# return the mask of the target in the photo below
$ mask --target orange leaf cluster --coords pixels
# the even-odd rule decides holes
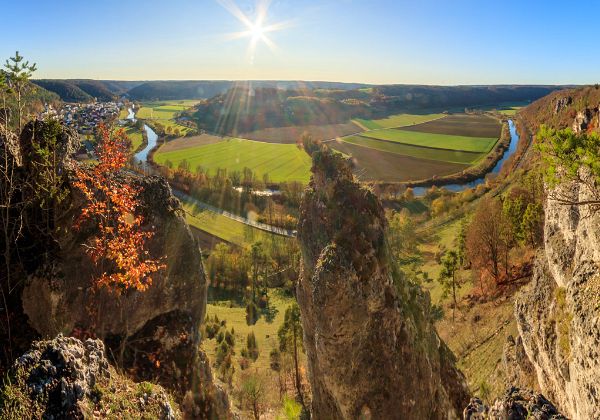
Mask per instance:
[[[102,124],[98,128],[100,143],[97,152],[99,163],[91,168],[80,166],[75,168],[77,181],[73,184],[86,196],[87,202],[75,224],[75,229],[80,229],[83,223],[91,221],[96,224],[98,233],[85,244],[87,253],[95,264],[105,266],[106,262],[111,268],[97,279],[98,286],[105,286],[118,292],[131,289],[143,291],[151,284],[151,274],[164,268],[163,264],[150,258],[146,246],[146,240],[152,237],[154,232],[142,230],[143,217],[136,214],[139,206],[138,198],[139,188],[129,184],[117,173],[124,168],[129,158],[129,140],[122,128],[113,133]]]

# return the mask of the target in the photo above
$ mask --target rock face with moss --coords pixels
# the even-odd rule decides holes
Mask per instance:
[[[302,273],[297,292],[302,317],[312,394],[312,412],[315,419],[354,418],[458,418],[469,401],[464,376],[454,367],[455,357],[437,334],[431,320],[429,297],[412,285],[396,270],[387,254],[385,231],[386,221],[381,204],[374,194],[354,181],[349,163],[340,156],[327,151],[313,153],[313,176],[303,198],[298,233],[303,256]]]
[[[53,340],[34,342],[30,350],[17,359],[9,375],[10,380],[4,382],[4,386],[0,389],[0,418],[7,419],[50,418],[61,419],[75,419],[108,417],[115,418],[156,418],[172,420],[181,417],[178,407],[172,404],[168,395],[162,388],[148,383],[136,384],[116,372],[109,364],[105,354],[105,348],[102,341],[89,339],[84,342],[72,337],[59,336]]]
[[[532,282],[517,299],[515,313],[524,348],[535,369],[542,392],[557,404],[566,415],[572,418],[600,418],[600,325],[598,321],[600,312],[600,212],[586,205],[564,205],[550,198],[546,204],[544,246],[537,259]],[[598,187],[591,182],[573,182],[560,186],[550,193],[550,197],[558,195],[571,201],[584,201],[598,196]]]
[[[43,136],[51,127],[60,159],[57,171],[64,179],[62,187],[67,191],[60,210],[60,217],[53,219],[52,233],[43,241],[36,237],[29,238],[29,242],[37,246],[36,260],[26,266],[28,272],[23,274],[22,307],[30,324],[42,338],[50,338],[60,334],[85,336],[92,335],[103,340],[113,361],[133,374],[136,380],[156,380],[181,396],[190,390],[197,390],[201,395],[208,412],[226,416],[227,406],[218,406],[226,399],[214,385],[201,363],[204,358],[199,349],[199,327],[205,316],[207,283],[198,246],[187,224],[179,201],[173,195],[168,183],[161,177],[145,177],[126,172],[119,175],[141,188],[139,198],[145,229],[151,229],[156,233],[148,242],[149,255],[154,259],[162,259],[167,268],[154,276],[150,287],[143,292],[131,291],[120,293],[96,287],[95,282],[103,269],[93,265],[82,244],[95,234],[95,226],[89,225],[77,231],[72,227],[85,203],[83,197],[73,186],[70,155],[76,148],[75,134],[65,129],[55,122],[35,121],[27,126],[20,138],[18,162],[22,162],[22,170],[35,180],[37,167],[30,163],[36,161],[34,144],[44,140]],[[33,215],[25,215],[31,220],[36,219]]]

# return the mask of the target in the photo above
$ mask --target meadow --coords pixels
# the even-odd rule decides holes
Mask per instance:
[[[199,166],[213,174],[219,169],[225,169],[230,173],[236,171],[243,172],[244,168],[251,169],[256,179],[263,180],[265,174],[270,182],[298,181],[304,183],[309,183],[311,161],[307,153],[292,144],[275,144],[235,138],[228,138],[218,142],[195,147],[189,147],[163,152],[161,147],[154,156],[155,163],[164,165],[169,161],[175,168],[185,159],[190,166],[190,171],[194,173]],[[174,140],[174,142],[185,142],[185,138]]]
[[[387,140],[381,140],[368,137],[358,136],[353,136],[342,139],[342,141],[360,146],[391,153],[422,159],[462,164],[472,164],[479,160],[483,155],[482,153],[458,151],[443,149],[439,149],[431,147],[421,147],[403,143]]]
[[[135,127],[129,127],[125,129],[126,136],[130,139],[131,143],[131,149],[133,152],[137,151],[142,144],[143,142],[143,137],[141,131]]]
[[[380,119],[355,119],[355,121],[367,130],[374,130],[386,128],[402,127],[419,124],[444,117],[445,114],[434,113],[430,114],[400,114],[392,115],[388,117]]]
[[[136,111],[136,118],[157,122],[164,126],[166,130],[168,126],[172,130],[178,129],[184,136],[190,129],[190,128],[177,123],[175,119],[176,115],[182,111],[188,109],[199,101],[193,100],[181,100],[179,101],[163,101],[143,102],[141,107]]]
[[[270,404],[278,406],[279,394],[276,385],[278,381],[278,374],[270,368],[270,352],[274,349],[278,349],[278,337],[277,333],[284,319],[285,309],[294,302],[294,298],[286,296],[277,289],[271,289],[269,293],[271,309],[276,313],[272,322],[267,322],[263,316],[253,325],[249,326],[246,321],[246,314],[245,307],[235,306],[229,301],[209,301],[206,311],[207,317],[217,316],[219,320],[225,320],[227,329],[234,329],[235,342],[234,349],[235,371],[233,379],[234,386],[239,384],[243,371],[238,363],[242,350],[246,345],[246,339],[249,332],[254,332],[258,346],[259,354],[257,360],[251,363],[249,369],[253,371],[258,371],[269,379],[265,382],[269,388],[265,391]],[[216,339],[204,339],[201,345],[211,362],[216,360]],[[301,365],[305,366],[306,356],[301,352],[300,357]]]
[[[501,109],[497,112],[499,112],[504,115],[509,116],[513,116],[523,107],[519,106],[511,106],[513,107],[509,107]]]
[[[498,139],[491,137],[472,137],[433,133],[425,132],[409,131],[394,129],[388,129],[386,130],[380,130],[361,133],[361,136],[382,140],[421,147],[422,148],[429,148],[451,150],[466,152],[485,153],[489,152]]]
[[[192,204],[183,202],[182,204],[185,211],[188,224],[202,231],[206,232],[227,242],[243,247],[250,245],[257,241],[268,241],[273,235],[265,231],[258,229],[209,210],[200,208]]]

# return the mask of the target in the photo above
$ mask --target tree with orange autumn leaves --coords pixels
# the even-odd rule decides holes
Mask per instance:
[[[142,230],[143,218],[138,211],[140,204],[137,198],[140,189],[124,180],[118,173],[126,166],[129,158],[129,141],[123,129],[113,132],[102,124],[98,128],[99,137],[98,164],[92,167],[82,165],[75,168],[76,180],[74,186],[82,192],[86,199],[86,203],[75,223],[75,228],[80,230],[84,223],[93,222],[97,228],[97,234],[84,244],[87,254],[103,272],[97,280],[97,285],[106,287],[118,293],[129,290],[145,291],[150,285],[152,274],[164,268],[164,264],[159,261],[151,259],[145,243],[155,232]]]

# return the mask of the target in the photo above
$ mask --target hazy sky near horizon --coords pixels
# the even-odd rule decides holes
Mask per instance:
[[[583,84],[600,82],[600,43],[594,16],[600,15],[600,1],[516,0],[493,1],[481,0],[271,0],[263,25],[282,24],[283,28],[266,34],[275,48],[259,40],[253,53],[249,51],[251,37],[233,38],[231,34],[248,29],[222,4],[228,0],[176,0],[28,1],[0,0],[0,58],[2,62],[17,50],[38,65],[37,78],[84,78],[130,80],[182,79],[233,80],[266,79],[291,80],[322,80],[371,83],[470,84],[530,83],[541,84]],[[230,0],[253,22],[257,12],[256,0]]]

